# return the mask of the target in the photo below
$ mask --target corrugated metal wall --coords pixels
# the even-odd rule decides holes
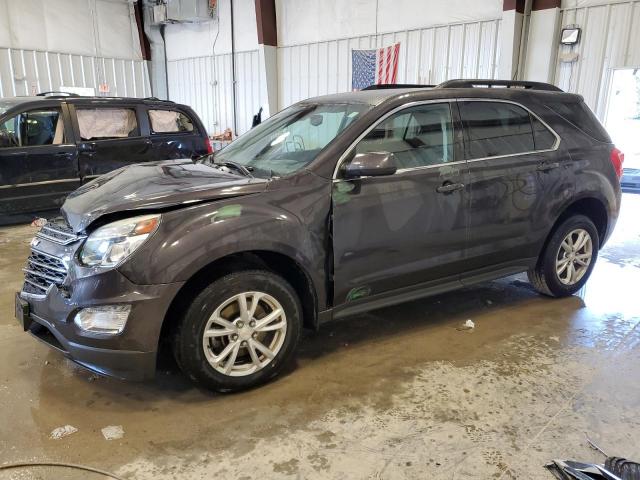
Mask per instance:
[[[233,129],[233,103],[231,53],[175,60],[168,62],[169,96],[171,100],[189,105],[197,112],[210,133],[221,132],[227,128]],[[258,50],[236,52],[236,96],[238,135],[250,129],[253,116],[266,101],[261,94],[259,82],[261,76]]]
[[[564,90],[583,95],[587,103],[602,120],[606,112],[606,106],[613,69],[625,67],[640,67],[640,0],[619,2],[609,2],[598,5],[586,6],[575,8],[566,8],[562,10],[562,26],[576,25],[582,28],[582,38],[576,47],[564,46],[560,47],[555,77],[555,83]],[[573,51],[579,55],[577,61],[569,63],[562,62],[562,55]]]
[[[455,24],[389,33],[283,47],[278,48],[279,92],[279,101],[281,109],[307,97],[351,90],[351,50],[379,48],[401,42],[398,77],[398,83],[436,84],[451,78],[495,78],[499,55],[499,39],[500,19],[487,21]]]
[[[97,95],[99,85],[105,83],[109,85],[109,96],[147,97],[151,95],[147,66],[143,60],[129,60],[20,49],[12,49],[0,47],[0,97],[22,96],[47,91],[58,91],[61,86],[70,87],[87,87],[94,88]]]

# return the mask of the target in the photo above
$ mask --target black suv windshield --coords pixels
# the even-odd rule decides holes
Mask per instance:
[[[246,167],[252,175],[265,178],[290,174],[303,168],[314,160],[320,151],[361,114],[372,108],[369,104],[303,104],[290,107],[275,115],[237,139],[215,155],[213,159],[214,163],[232,162]]]

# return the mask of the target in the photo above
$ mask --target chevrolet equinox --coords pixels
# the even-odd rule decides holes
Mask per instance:
[[[623,156],[581,97],[542,83],[474,80],[452,80],[433,88],[374,89],[307,99],[278,113],[219,152],[196,160],[169,160],[127,166],[98,177],[70,194],[61,208],[61,217],[46,224],[32,241],[22,290],[16,296],[16,314],[26,331],[90,370],[127,380],[153,377],[161,344],[170,346],[180,368],[196,383],[218,391],[235,391],[261,384],[278,374],[293,356],[303,327],[315,328],[327,321],[525,271],[536,290],[550,297],[570,296],[586,283],[601,248],[613,230],[619,211]]]

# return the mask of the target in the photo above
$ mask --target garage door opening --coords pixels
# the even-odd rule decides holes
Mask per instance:
[[[605,125],[615,144],[625,153],[624,172],[622,180],[623,190],[640,194],[640,68],[614,69],[608,102]]]

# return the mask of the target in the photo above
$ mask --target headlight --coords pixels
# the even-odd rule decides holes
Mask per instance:
[[[83,264],[89,266],[114,267],[134,252],[156,230],[160,220],[160,214],[133,217],[118,221],[102,226],[89,235],[80,253],[80,259]]]

